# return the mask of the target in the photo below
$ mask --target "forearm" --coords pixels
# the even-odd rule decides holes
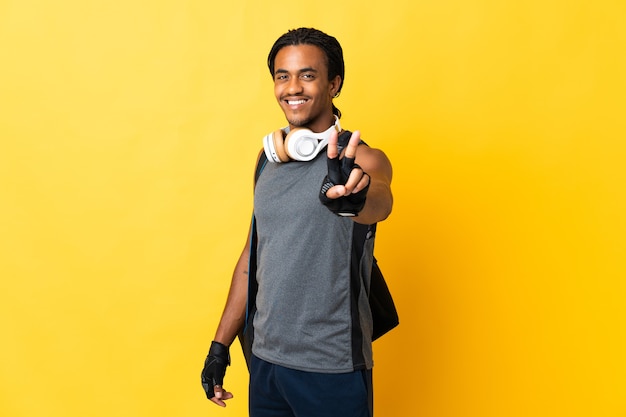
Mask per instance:
[[[235,267],[232,278],[229,292],[225,306],[215,335],[214,340],[227,346],[231,345],[238,333],[244,325],[246,313],[248,285],[248,263],[249,249],[247,245],[239,259]]]
[[[363,208],[353,220],[358,223],[365,224],[373,224],[384,220],[391,214],[393,203],[393,197],[388,183],[376,182],[372,182],[368,191],[365,204]]]
[[[363,170],[369,177],[369,188],[367,193],[364,207],[353,220],[358,223],[365,224],[371,224],[379,222],[386,219],[391,214],[393,203],[393,197],[391,189],[391,184],[393,173],[391,164],[386,156],[382,151],[364,146],[359,146],[357,154],[357,161]]]

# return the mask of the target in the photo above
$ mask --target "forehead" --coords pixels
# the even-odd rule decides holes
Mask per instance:
[[[314,45],[304,44],[299,45],[292,45],[286,46],[279,50],[275,58],[274,64],[275,68],[275,72],[279,70],[298,71],[304,68],[311,68],[320,71],[327,71],[326,55],[322,49]]]

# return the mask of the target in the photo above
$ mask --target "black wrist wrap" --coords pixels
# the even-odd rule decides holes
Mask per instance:
[[[219,342],[213,341],[206,359],[201,375],[202,385],[209,399],[215,397],[214,389],[215,385],[223,385],[223,380],[225,375],[226,369],[230,364],[229,348]]]

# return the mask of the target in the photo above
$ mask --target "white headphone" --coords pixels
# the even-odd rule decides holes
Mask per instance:
[[[300,161],[309,161],[316,157],[319,152],[327,145],[331,134],[333,130],[340,132],[341,128],[338,117],[335,115],[335,123],[330,128],[323,132],[317,133],[305,128],[295,128],[291,130],[287,127],[268,134],[263,138],[264,150],[269,161],[277,163],[286,162],[291,160]],[[285,133],[286,137],[283,140]]]

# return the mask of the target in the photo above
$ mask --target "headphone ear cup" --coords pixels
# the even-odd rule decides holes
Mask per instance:
[[[310,161],[316,156],[321,148],[319,146],[322,141],[320,134],[313,133],[310,129],[300,128],[291,130],[287,135],[284,142],[285,151],[292,160],[301,161]]]
[[[280,162],[286,162],[290,161],[290,157],[288,155],[286,150],[285,143],[286,139],[283,139],[283,131],[279,129],[273,133],[273,143],[275,150]]]
[[[300,132],[304,129],[298,128],[294,128],[289,131],[285,137],[284,142],[284,150],[290,159],[296,159],[298,158],[293,158],[293,156],[289,150],[291,145],[289,144],[293,142],[293,141],[297,141],[299,136],[300,136]]]

